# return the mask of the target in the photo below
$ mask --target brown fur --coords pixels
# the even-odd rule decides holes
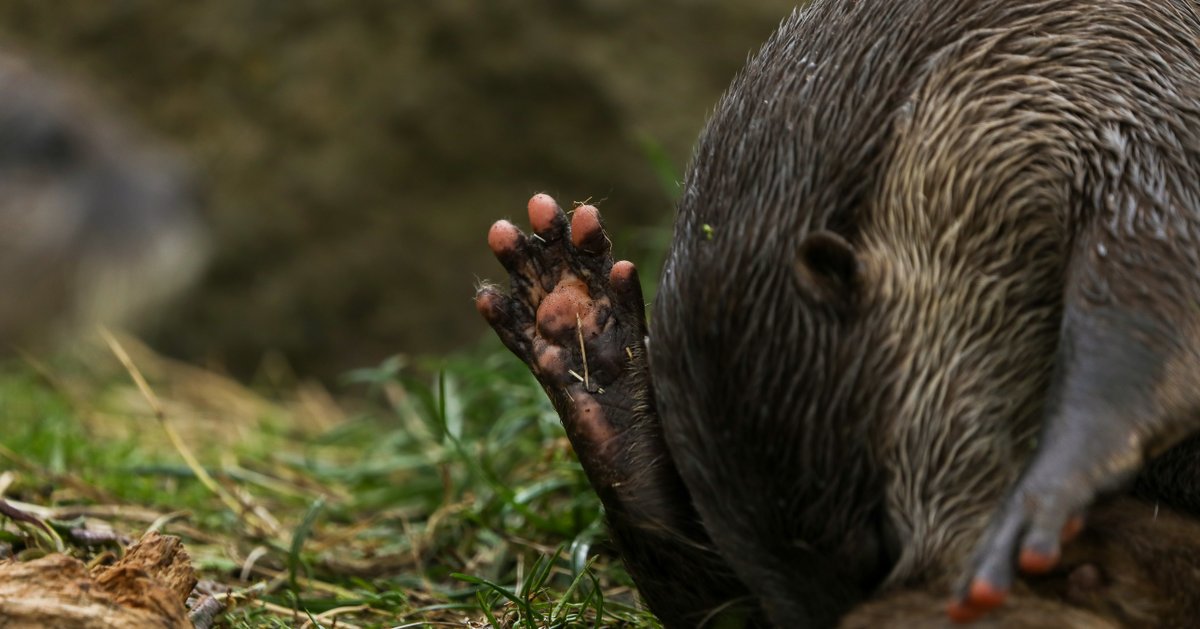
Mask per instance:
[[[497,222],[488,240],[513,279],[511,297],[484,285],[476,306],[546,388],[601,499],[625,561],[652,609],[671,627],[693,627],[730,610],[722,621],[792,627],[945,625],[944,603],[966,582],[1013,590],[1013,603],[983,621],[989,626],[1174,626],[1200,613],[1200,523],[1159,509],[1159,503],[1200,514],[1200,436],[1200,367],[1200,20],[1194,2],[1176,0],[819,0],[786,20],[734,82],[702,135],[689,169],[648,340],[635,280],[616,272],[607,248],[577,246],[604,242],[595,209],[576,215],[577,245],[571,245],[566,217],[539,194],[529,205],[537,239],[526,239],[512,224]],[[1011,584],[1017,551],[1054,558],[1064,524],[1104,493],[1121,492],[1152,456],[1132,498],[1098,502],[1087,533],[1067,549],[1052,574]],[[590,366],[590,383],[570,378]],[[740,606],[750,593],[761,608]]]
[[[696,148],[653,318],[651,365],[664,432],[701,517],[723,556],[763,600],[776,624],[825,624],[879,587],[911,586],[946,593],[1033,449],[1047,406],[1066,300],[1087,298],[1191,321],[1199,265],[1179,267],[1173,257],[1200,244],[1196,181],[1200,181],[1200,26],[1193,4],[1176,0],[945,0],[896,0],[887,2],[819,1],[787,21],[733,84]],[[853,248],[849,313],[793,271],[804,242],[825,233],[837,234]],[[1190,385],[1167,377],[1155,399],[1194,411],[1194,394],[1175,403],[1170,393]],[[845,272],[832,267],[816,271],[843,285]],[[1146,304],[1137,300],[1147,282],[1159,289]],[[1170,374],[1194,374],[1190,355]]]

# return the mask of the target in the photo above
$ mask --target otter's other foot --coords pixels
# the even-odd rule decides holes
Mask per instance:
[[[1072,540],[1084,526],[1083,514],[1098,496],[1125,484],[1140,467],[1143,457],[1139,441],[1125,436],[1135,434],[1136,427],[1116,414],[1104,416],[1101,411],[1080,405],[1081,411],[1067,410],[1051,419],[1034,459],[984,535],[971,563],[967,580],[959,591],[959,601],[951,606],[951,617],[968,620],[1002,604],[1011,588],[1017,569],[1029,575],[1044,575],[1058,565],[1064,544]]]
[[[1109,241],[1104,231],[1091,237],[1104,243],[1113,256],[1079,255],[1066,282],[1062,330],[1056,361],[1057,381],[1049,394],[1045,426],[1032,460],[981,542],[960,595],[962,605],[981,612],[1001,604],[1011,586],[1016,566],[1028,574],[1043,574],[1057,565],[1064,541],[1081,528],[1081,516],[1098,497],[1130,485],[1147,460],[1172,448],[1199,429],[1200,354],[1192,320],[1200,285],[1192,281],[1150,286],[1161,291],[1131,299],[1143,285],[1135,282],[1136,272],[1106,267],[1110,258],[1132,259],[1117,252],[1137,241],[1137,259],[1153,260],[1162,268],[1192,269],[1194,258],[1179,259],[1179,248],[1158,249],[1139,240]],[[1095,250],[1084,241],[1085,252]]]
[[[1094,491],[1081,491],[1067,483],[1038,487],[1035,482],[1022,482],[1003,508],[1001,517],[984,536],[985,543],[976,554],[970,579],[959,591],[957,600],[950,604],[949,617],[958,622],[970,622],[1002,604],[1008,597],[1014,578],[1014,561],[1021,571],[1033,575],[1045,574],[1055,568],[1061,556],[1061,546],[1075,537],[1083,527],[1083,518],[1077,514],[1093,499]]]

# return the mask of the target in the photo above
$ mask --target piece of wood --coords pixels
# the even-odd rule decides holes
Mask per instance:
[[[116,629],[165,628],[191,628],[184,602],[197,581],[189,557],[178,538],[150,532],[128,549],[124,557],[114,565],[100,568],[92,575],[78,559],[58,554],[27,562],[0,561],[0,625],[3,629],[46,628]]]

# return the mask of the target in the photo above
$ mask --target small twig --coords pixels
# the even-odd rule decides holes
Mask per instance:
[[[270,476],[261,472],[243,467],[236,462],[232,464],[224,467],[223,472],[232,478],[245,483],[249,483],[278,494],[310,500],[315,497],[314,494],[325,497],[329,500],[338,500],[346,498],[318,484],[319,491],[314,491],[309,488],[296,486],[293,482]]]
[[[456,623],[440,621],[434,621],[424,620],[396,626],[389,629],[413,629],[418,627],[435,626],[462,627],[462,623]]]
[[[51,508],[23,503],[14,503],[20,508],[45,519],[68,520],[80,517],[108,520],[117,519],[146,523],[153,523],[163,518],[163,515],[155,511],[139,507],[119,504],[113,505],[68,505]],[[220,542],[219,538],[193,527],[183,524],[174,524],[173,531],[200,542],[216,544]]]
[[[268,509],[258,502],[250,492],[240,485],[233,484],[234,495],[239,504],[245,509],[250,510],[253,514],[257,516],[261,523],[266,525],[266,530],[277,533],[282,527],[278,520],[272,515]]]
[[[261,600],[255,599],[246,601],[250,604],[257,605],[268,611],[280,616],[295,619],[297,615],[296,611],[288,607],[285,607]],[[341,626],[351,629],[359,629],[356,625],[352,625],[347,623],[341,623]],[[227,596],[227,600],[239,597],[236,595],[232,594]]]
[[[585,390],[590,390],[589,373],[588,363],[583,333],[581,317],[576,312],[577,329],[577,333],[583,366],[584,373],[583,382]]]
[[[28,527],[34,537],[44,537],[54,548],[56,552],[64,552],[65,544],[57,531],[43,520],[15,506],[5,499],[0,498],[0,515],[9,517],[21,528]]]
[[[164,527],[172,522],[190,517],[190,512],[185,510],[169,512],[155,519],[148,528],[146,532],[160,532]]]
[[[87,562],[86,566],[89,572],[93,571],[97,566],[106,565],[109,561],[116,562],[119,558],[117,554],[110,550],[105,550],[97,555]]]
[[[47,534],[56,536],[52,528],[42,520],[12,505],[4,499],[0,498],[0,515],[6,516],[15,521],[32,525],[42,530]],[[62,544],[59,539],[59,547],[61,551]]]
[[[568,369],[568,374],[569,374],[581,383],[585,383],[585,391],[587,386],[585,377],[580,375],[576,371]],[[570,392],[563,389],[568,398],[574,403],[574,398],[570,394]],[[597,387],[597,393],[604,393],[604,389],[601,387]]]
[[[217,616],[225,610],[226,604],[216,597],[209,595],[205,595],[193,608],[189,615],[189,619],[192,623],[195,629],[210,629],[213,625]]]
[[[268,554],[269,550],[263,546],[256,546],[249,554],[244,561],[241,569],[240,580],[244,581],[248,581],[257,561],[262,557]]]
[[[314,620],[318,622],[332,620],[337,624],[337,615],[352,613],[372,610],[369,605],[356,605],[354,606],[348,606],[330,609],[322,613],[311,618],[301,625],[301,629],[308,629],[314,626]],[[343,623],[339,623],[344,627],[348,627],[353,626]]]
[[[93,530],[82,528],[73,528],[69,530],[70,537],[77,543],[88,546],[96,546],[104,544],[116,544],[122,546],[130,546],[134,541],[130,537],[118,533],[112,530]]]

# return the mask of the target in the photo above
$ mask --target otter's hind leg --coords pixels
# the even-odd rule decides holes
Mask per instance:
[[[1009,604],[980,619],[975,627],[1018,629],[1066,629],[1193,627],[1200,615],[1200,520],[1129,496],[1116,496],[1097,504],[1089,513],[1088,526],[1064,551],[1061,561],[1052,571],[1014,585]],[[952,620],[943,616],[940,596],[928,590],[892,591],[860,606],[843,619],[839,629],[864,629],[878,627],[952,628]],[[956,621],[971,619],[959,616]]]
[[[1139,472],[1146,460],[1171,448],[1200,428],[1200,230],[1193,210],[1156,204],[1122,204],[1119,199],[1111,209],[1112,221],[1105,217],[1080,238],[1070,264],[1064,298],[1064,315],[1056,368],[1057,373],[1038,450],[1015,489],[982,540],[953,612],[984,611],[1001,603],[1012,582],[1015,564],[1028,574],[1049,571],[1059,559],[1061,542],[1080,529],[1082,513],[1099,494],[1124,486]]]
[[[570,220],[550,196],[538,194],[529,201],[528,212],[534,234],[527,236],[506,220],[495,223],[488,234],[489,246],[510,274],[511,294],[506,296],[488,284],[479,289],[475,304],[509,349],[525,362],[551,399],[592,486],[604,504],[611,533],[630,572],[652,611],[669,627],[695,627],[721,613],[747,613],[732,609],[731,602],[752,602],[746,590],[712,547],[665,445],[655,408],[645,352],[646,321],[640,285],[633,264],[613,261],[597,208],[580,205]]]

